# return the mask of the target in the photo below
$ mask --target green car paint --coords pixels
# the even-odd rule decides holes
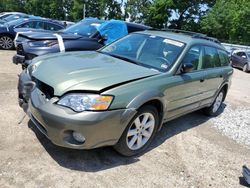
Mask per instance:
[[[225,52],[225,49],[219,44],[200,38],[195,38],[188,35],[169,32],[149,31],[136,33],[139,35],[144,35],[153,38],[162,37],[174,45],[182,47],[182,49],[178,55],[173,61],[170,66],[166,66],[166,71],[161,71],[156,68],[142,66],[138,64],[105,54],[102,50],[98,52],[72,52],[48,55],[34,59],[34,61],[28,68],[28,72],[31,77],[53,88],[53,96],[49,99],[40,98],[43,93],[37,87],[31,94],[31,99],[29,102],[29,111],[31,119],[50,140],[54,143],[61,146],[78,149],[89,149],[109,145],[115,145],[121,136],[126,127],[139,108],[148,103],[156,106],[159,112],[161,124],[187,113],[206,107],[210,106],[221,89],[225,89],[225,95],[229,87],[233,71],[231,67],[227,65],[223,65],[219,67],[206,68],[202,68],[189,72],[182,72],[183,61],[193,47],[199,46],[200,54],[204,54],[207,46]],[[61,106],[56,103],[66,94],[75,92],[86,93],[93,93],[103,95],[114,96],[112,102],[107,111],[86,111],[77,113],[66,107]],[[72,130],[76,130],[82,132],[86,139],[85,144],[75,144],[70,135]],[[205,58],[198,58],[198,64],[203,66],[205,62]],[[221,61],[226,57],[220,57]],[[198,53],[195,50],[191,53]],[[161,67],[165,68],[165,64]]]

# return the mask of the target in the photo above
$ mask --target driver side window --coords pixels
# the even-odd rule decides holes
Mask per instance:
[[[198,45],[194,45],[196,46],[191,47],[182,60],[182,64],[189,64],[187,63],[193,64],[193,71],[198,70],[202,69],[201,68],[202,60],[201,62],[202,52],[202,46]]]

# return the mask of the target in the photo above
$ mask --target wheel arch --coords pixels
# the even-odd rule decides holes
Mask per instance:
[[[229,88],[229,84],[230,83],[227,82],[223,83],[220,87],[220,88],[216,94],[216,97],[220,91],[224,90],[223,102],[225,99]]]
[[[12,38],[14,41],[15,36],[9,33],[5,33],[7,32],[3,33],[0,33],[0,37],[4,36],[8,36]]]
[[[159,120],[160,124],[159,125],[159,129],[160,129],[162,125],[165,112],[166,108],[166,106],[165,102],[163,98],[164,94],[161,93],[157,91],[148,91],[150,92],[145,92],[142,94],[134,98],[127,106],[127,108],[133,108],[137,110],[141,108],[141,107],[146,105],[150,105],[155,107],[159,115]]]

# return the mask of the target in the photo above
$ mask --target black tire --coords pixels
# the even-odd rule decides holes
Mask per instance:
[[[9,37],[11,36],[4,35],[2,36],[0,36],[0,48],[6,50],[10,50],[14,49],[14,43],[13,38]]]
[[[211,106],[207,107],[203,109],[204,114],[208,115],[209,116],[217,116],[219,113],[223,102],[225,98],[226,93],[224,89],[222,89],[217,95],[214,101]],[[219,105],[216,110],[214,109],[216,104],[216,102],[218,106],[217,99],[220,98],[221,98],[221,100]]]
[[[248,71],[248,64],[245,64],[243,67],[243,71],[247,73]]]
[[[132,119],[127,126],[118,142],[114,147],[115,150],[119,153],[124,156],[132,156],[140,154],[146,150],[147,149],[154,138],[158,129],[160,120],[159,121],[159,116],[158,112],[155,107],[148,105],[144,105],[146,106],[141,107],[136,114]],[[135,118],[141,117],[141,116],[146,113],[151,113],[154,118],[155,122],[153,130],[150,137],[149,138],[141,148],[133,150],[129,148],[127,140],[129,138],[127,137],[129,129],[133,126],[134,122],[137,119]],[[142,135],[141,139],[143,137]],[[138,132],[137,135],[138,137]]]

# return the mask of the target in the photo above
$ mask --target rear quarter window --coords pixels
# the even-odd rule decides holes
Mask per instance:
[[[218,50],[219,57],[221,64],[221,66],[228,66],[229,64],[229,58],[227,54],[228,53],[222,50]]]

